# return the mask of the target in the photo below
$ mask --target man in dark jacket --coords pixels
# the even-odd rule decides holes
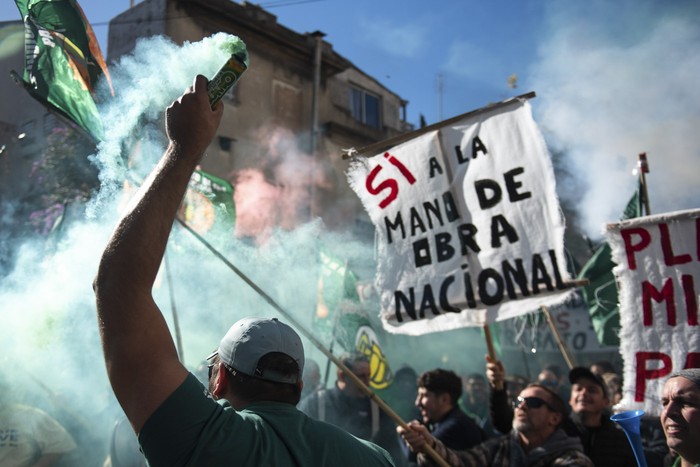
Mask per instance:
[[[407,430],[399,427],[399,433],[413,451],[418,453],[419,465],[433,465],[433,460],[424,454],[427,446],[431,447],[451,466],[487,467],[485,466],[508,467],[515,465],[525,467],[545,467],[549,466],[590,467],[594,465],[589,458],[585,456],[579,438],[567,436],[560,426],[565,417],[566,407],[562,399],[555,393],[546,387],[533,383],[520,392],[515,409],[511,432],[501,437],[488,440],[473,448],[465,451],[457,451],[446,448],[443,443],[430,434],[424,426],[411,422]]]
[[[452,371],[438,368],[421,374],[418,380],[418,392],[415,404],[420,411],[423,423],[428,426],[433,436],[440,441],[448,448],[458,450],[466,450],[481,443],[486,437],[482,430],[475,421],[459,408],[457,404],[462,392],[462,382],[458,375]],[[415,453],[410,451],[406,444],[404,450],[408,457],[409,465],[414,465],[417,461]]]
[[[373,401],[339,368],[336,373],[337,377],[335,387],[315,392],[300,402],[298,408],[310,417],[322,421],[335,425],[361,439],[370,441],[386,449],[394,460],[395,464],[399,466],[403,464],[404,456],[395,432],[395,424],[383,410]],[[356,375],[368,387],[370,380],[370,364],[366,356],[359,354],[347,354],[341,357],[342,363]]]
[[[504,432],[501,432],[494,428],[491,422],[489,410],[489,393],[487,381],[483,374],[477,373],[471,373],[463,379],[464,392],[459,403],[459,407],[480,426],[487,438],[496,437],[508,432],[510,427]]]
[[[625,434],[615,423],[610,420],[609,405],[609,398],[607,392],[607,387],[601,377],[594,374],[586,367],[574,367],[569,374],[569,380],[572,386],[569,403],[572,409],[570,418],[573,423],[566,429],[571,434],[577,434],[580,438],[586,454],[594,463],[598,467],[636,467],[637,463],[634,454]]]

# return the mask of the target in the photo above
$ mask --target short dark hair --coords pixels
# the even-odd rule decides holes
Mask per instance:
[[[486,379],[484,375],[480,373],[469,373],[465,379],[466,381],[470,380],[474,380],[486,383]]]
[[[417,383],[419,388],[422,387],[438,395],[446,393],[450,396],[452,404],[456,405],[462,394],[462,380],[454,371],[438,368],[422,373],[418,378]]]
[[[359,353],[344,353],[340,358],[341,363],[354,372],[354,366],[358,363],[362,362],[369,363],[369,359],[366,355]]]
[[[406,382],[410,383],[411,385],[415,385],[418,377],[418,375],[414,369],[409,366],[404,365],[400,367],[394,372],[393,383]]]
[[[267,401],[287,403],[297,405],[301,397],[301,384],[273,382],[244,374],[224,364],[226,371],[227,381],[231,384],[232,390],[237,396],[246,401]],[[286,354],[279,352],[271,352],[261,357],[257,366],[263,370],[270,370],[285,375],[299,375],[299,367],[296,361]],[[213,360],[214,365],[222,361],[218,355]]]
[[[595,366],[599,366],[602,370],[602,374],[601,375],[605,373],[615,373],[615,369],[612,363],[606,360],[599,360],[590,365],[592,366],[591,367]]]
[[[560,366],[556,364],[548,364],[542,368],[542,370],[546,370],[551,372],[558,378],[556,379],[561,379],[562,377],[562,370]]]

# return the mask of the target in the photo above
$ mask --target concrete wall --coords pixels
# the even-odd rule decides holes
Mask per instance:
[[[279,24],[276,17],[257,5],[236,3],[228,0],[147,0],[109,22],[109,61],[133,49],[138,37],[154,34],[165,34],[176,43],[196,41],[220,31],[238,35],[247,44],[251,66],[232,94],[226,97],[226,109],[218,135],[224,144],[217,138],[207,152],[218,154],[203,161],[203,169],[229,181],[242,169],[260,166],[262,160],[271,156],[269,143],[281,134],[293,135],[298,141],[300,151],[311,153],[312,106],[314,91],[314,52],[317,42],[312,34],[295,32]],[[348,186],[344,174],[348,163],[341,158],[343,148],[364,146],[406,131],[408,125],[401,120],[403,100],[334,51],[330,43],[323,40],[320,88],[318,96],[318,124],[320,128],[314,170],[300,170],[300,177],[324,179],[319,187],[312,188],[309,215],[321,216],[329,227],[341,229],[351,228],[358,223],[367,223],[368,219],[357,197]],[[350,85],[361,87],[381,97],[381,128],[372,128],[354,119],[350,110]]]
[[[14,202],[27,196],[33,188],[33,182],[29,175],[32,164],[41,150],[45,147],[46,137],[52,129],[51,124],[56,121],[41,104],[35,100],[18,84],[11,77],[9,72],[14,71],[21,77],[24,69],[24,27],[22,21],[0,22],[0,31],[2,31],[2,43],[0,61],[0,149],[4,144],[5,148],[0,156],[0,202]]]

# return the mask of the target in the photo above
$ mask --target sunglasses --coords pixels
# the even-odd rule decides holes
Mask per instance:
[[[554,412],[558,411],[549,403],[543,399],[538,397],[519,397],[513,402],[513,408],[517,408],[524,402],[528,408],[537,409],[543,406]]]
[[[214,358],[218,356],[218,350],[216,350],[205,359],[209,361],[209,362],[207,366],[208,370],[208,380],[212,380],[211,379],[214,369],[218,362],[216,358]]]
[[[237,371],[227,364],[220,359],[214,358],[218,356],[218,352],[215,352],[206,358],[211,362],[207,365],[208,371],[208,380],[211,380],[213,374],[215,370],[219,363],[223,364],[224,368],[233,375],[237,375]]]

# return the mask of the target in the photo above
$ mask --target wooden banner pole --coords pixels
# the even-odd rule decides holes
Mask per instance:
[[[494,362],[498,360],[493,343],[492,335],[491,334],[489,324],[483,325],[483,329],[489,356],[492,361]],[[503,384],[500,380],[494,385],[494,389],[499,391],[503,390]]]
[[[549,324],[550,328],[556,339],[560,350],[570,370],[575,366],[569,354],[568,350],[559,333],[556,327],[554,322],[550,310],[544,305],[540,307],[542,311],[545,315]]]

